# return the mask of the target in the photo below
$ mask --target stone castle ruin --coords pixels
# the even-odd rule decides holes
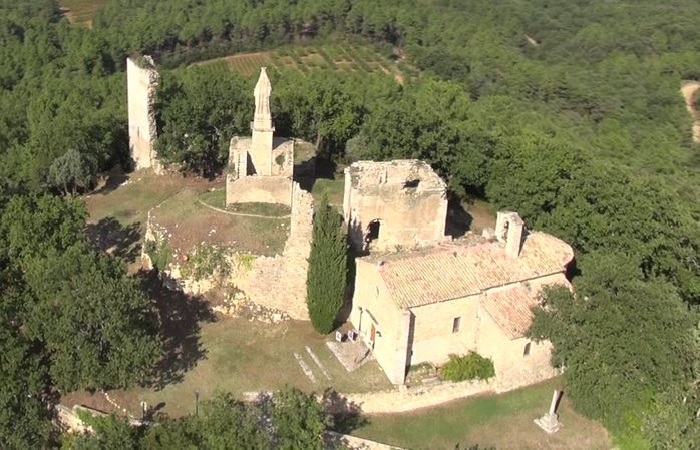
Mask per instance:
[[[345,222],[348,227],[348,234],[351,242],[358,251],[393,251],[420,247],[444,240],[447,206],[446,185],[427,163],[417,160],[394,160],[385,162],[363,161],[357,162],[345,169],[345,179],[343,209]]]
[[[469,232],[455,241],[446,235],[447,208],[447,186],[428,164],[419,160],[357,161],[344,170],[343,216],[351,245],[365,255],[355,260],[356,274],[349,320],[393,384],[404,384],[407,368],[415,363],[443,364],[451,354],[464,354],[470,349],[493,360],[498,389],[508,390],[555,376],[557,372],[550,366],[551,344],[549,342],[531,342],[525,333],[534,317],[531,308],[537,306],[539,293],[545,285],[560,285],[571,289],[565,270],[574,257],[570,246],[550,234],[528,231],[517,212],[498,211],[495,230],[487,229],[481,236]],[[306,282],[311,247],[314,198],[298,182],[303,165],[294,164],[298,141],[275,137],[270,107],[272,88],[266,70],[263,67],[254,91],[255,113],[250,137],[232,137],[226,179],[226,210],[198,202],[209,209],[206,220],[200,217],[172,216],[169,223],[165,218],[168,210],[163,203],[149,212],[145,248],[151,241],[159,245],[186,229],[197,234],[189,241],[210,245],[223,229],[235,233],[216,243],[222,247],[223,259],[217,262],[228,269],[218,273],[226,276],[193,279],[185,269],[200,249],[189,244],[174,250],[170,263],[162,271],[178,288],[189,292],[204,293],[218,284],[236,291],[245,300],[273,311],[283,311],[295,319],[308,320]],[[230,237],[236,238],[235,229],[228,227],[232,215],[266,217],[232,210],[250,203],[283,204],[289,209],[288,237],[280,253],[264,256],[235,250]],[[158,167],[153,148],[152,89],[158,84],[153,69],[141,69],[129,60],[129,123],[132,154],[137,167]],[[132,107],[142,109],[132,117]],[[257,223],[254,229],[257,234],[263,230]]]
[[[162,172],[162,166],[156,155],[155,144],[157,130],[156,125],[154,105],[156,90],[159,84],[160,77],[154,66],[152,58],[148,56],[143,56],[139,58],[127,58],[126,64],[127,68],[127,92],[129,141],[130,155],[135,169],[151,168],[157,173]]]
[[[226,178],[226,205],[259,203],[280,204],[289,207],[288,226],[289,233],[282,252],[273,256],[237,252],[227,247],[227,242],[220,242],[225,255],[226,279],[215,281],[213,276],[197,279],[187,278],[184,267],[192,258],[197,250],[190,248],[173,249],[175,254],[165,273],[169,279],[175,280],[177,287],[188,292],[203,293],[220,284],[224,287],[234,289],[239,297],[271,310],[284,312],[294,319],[309,320],[305,301],[308,264],[311,242],[314,204],[312,196],[295,181],[294,159],[295,140],[275,137],[270,108],[271,83],[264,67],[254,90],[255,112],[251,137],[232,137],[230,147],[229,172]],[[166,239],[181,231],[194,218],[182,217],[176,225],[166,228],[159,219],[163,204],[149,212],[146,240],[163,244]],[[211,225],[195,240],[205,245],[213,240]],[[217,209],[207,214],[231,215],[249,214]],[[267,217],[257,216],[263,221]]]

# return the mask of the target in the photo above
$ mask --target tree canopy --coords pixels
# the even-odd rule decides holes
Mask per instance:
[[[42,386],[126,385],[136,380],[112,367],[128,353],[139,375],[156,352],[148,344],[152,318],[143,297],[119,264],[84,247],[84,213],[79,200],[54,196],[88,189],[94,174],[126,162],[128,155],[124,59],[128,54],[153,54],[164,81],[158,95],[159,151],[164,158],[201,173],[218,172],[224,165],[230,135],[248,133],[254,83],[213,66],[184,68],[192,62],[244,51],[258,51],[285,45],[353,40],[394,59],[408,58],[422,73],[398,86],[390,77],[360,73],[270,73],[275,87],[272,104],[278,135],[298,136],[320,145],[323,156],[341,163],[356,159],[422,158],[433,165],[458,200],[485,199],[495,207],[519,211],[530,227],[553,233],[571,243],[576,251],[576,296],[547,294],[552,308],[538,316],[533,334],[553,340],[576,405],[620,434],[637,432],[651,444],[671,435],[676,448],[693,443],[696,369],[693,360],[700,302],[699,147],[692,141],[690,117],[678,92],[683,80],[700,80],[700,30],[695,23],[700,7],[695,0],[621,2],[396,0],[257,0],[112,0],[94,16],[91,28],[69,24],[54,0],[0,3],[0,319],[10,332],[0,343],[18,350],[6,372],[5,400],[13,398],[13,388],[41,392]],[[40,446],[46,422],[36,396],[4,404],[21,415],[38,414],[18,436],[36,436],[39,441],[13,441],[12,446]],[[29,380],[13,381],[23,370],[41,366],[36,361],[48,362],[48,370]],[[40,322],[58,308],[55,331]],[[651,351],[669,345],[675,355],[655,356]],[[65,336],[73,323],[85,329],[81,336]],[[96,320],[115,321],[104,330],[91,327]],[[605,400],[612,392],[625,394],[618,403]],[[119,312],[134,312],[134,320],[118,320]]]

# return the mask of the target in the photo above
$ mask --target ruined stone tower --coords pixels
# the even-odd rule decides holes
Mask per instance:
[[[266,72],[266,68],[262,66],[259,78],[254,90],[255,104],[255,109],[254,120],[251,125],[252,131],[252,141],[249,153],[256,174],[266,176],[272,175],[272,161],[273,139],[274,128],[272,124],[272,119],[270,109],[270,97],[272,89],[270,81]]]
[[[129,142],[130,154],[135,169],[152,168],[158,173],[161,169],[161,165],[157,157],[154,146],[156,137],[156,126],[154,105],[156,89],[159,83],[160,77],[154,67],[154,63],[151,57],[144,56],[138,60],[127,58],[127,86]]]
[[[345,169],[344,201],[343,206],[345,223],[348,227],[348,235],[353,246],[359,251],[385,251],[401,249],[410,249],[430,245],[444,240],[447,207],[446,186],[444,182],[427,163],[417,160],[393,160],[384,162],[366,161],[357,161]]]

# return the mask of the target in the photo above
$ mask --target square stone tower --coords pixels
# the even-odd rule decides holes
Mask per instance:
[[[160,80],[159,75],[155,68],[152,58],[147,56],[137,59],[127,58],[127,88],[129,144],[131,158],[135,169],[152,168],[157,172],[162,169],[154,147],[156,136],[156,126],[154,105],[156,90]]]
[[[401,249],[406,250],[433,244],[444,240],[447,206],[446,185],[427,163],[417,160],[394,160],[385,162],[365,161],[358,161],[345,169],[344,201],[343,208],[349,236],[352,244],[358,251],[395,251]]]

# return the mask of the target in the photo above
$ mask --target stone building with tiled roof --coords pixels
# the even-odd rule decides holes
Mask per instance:
[[[449,353],[462,355],[472,350],[493,360],[499,390],[507,390],[549,378],[557,374],[550,364],[551,344],[547,342],[532,342],[524,336],[533,318],[531,308],[537,305],[537,298],[544,285],[558,284],[571,287],[564,273],[574,257],[572,247],[556,237],[540,232],[527,232],[520,217],[515,213],[499,211],[495,231],[482,236],[469,235],[463,240],[440,244],[418,250],[362,257],[356,260],[356,282],[350,319],[368,345],[390,380],[396,384],[403,384],[408,366],[428,362],[439,365],[447,361]]]

